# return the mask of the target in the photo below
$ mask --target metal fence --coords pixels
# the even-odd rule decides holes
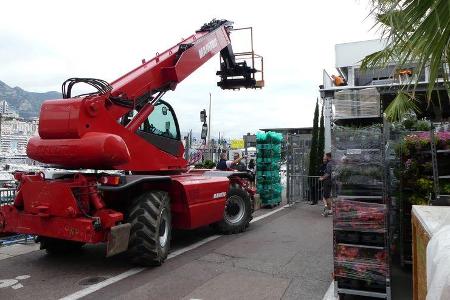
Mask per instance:
[[[297,203],[303,201],[317,202],[321,201],[322,197],[322,183],[319,179],[319,176],[311,176],[292,174],[287,177],[288,182],[287,186],[288,188],[287,195],[288,203]]]
[[[288,203],[294,203],[304,201],[319,201],[321,198],[321,188],[322,186],[318,176],[307,176],[308,171],[310,144],[307,136],[304,135],[288,134],[286,141],[286,157],[287,175],[286,194]]]
[[[0,237],[0,247],[2,246],[6,246],[14,244],[23,243],[33,242],[34,240],[34,236],[26,234],[16,234],[12,235],[4,236]],[[0,206],[8,205],[13,203],[15,197],[16,189],[7,189],[4,188],[0,189]]]
[[[11,235],[3,237],[0,237],[0,247],[5,246],[9,246],[15,244],[24,244],[32,242],[36,241],[35,240],[35,236],[26,234],[14,234],[16,235]]]

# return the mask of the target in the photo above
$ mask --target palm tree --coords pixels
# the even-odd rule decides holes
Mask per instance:
[[[450,0],[371,0],[373,8],[371,14],[376,16],[377,23],[381,30],[382,37],[387,39],[387,45],[385,49],[374,53],[366,57],[361,64],[365,69],[377,66],[385,66],[391,62],[396,62],[398,69],[412,62],[417,64],[416,74],[420,74],[425,68],[429,68],[429,81],[427,89],[427,97],[430,102],[432,92],[436,85],[439,76],[443,76],[443,85],[450,95],[449,75],[450,57]],[[414,98],[414,94],[418,81],[418,76],[415,81],[405,85],[391,104],[386,110],[386,113],[391,120],[395,120],[406,112],[417,109]]]

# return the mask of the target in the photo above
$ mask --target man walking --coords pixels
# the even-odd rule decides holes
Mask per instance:
[[[323,190],[323,194],[324,210],[322,215],[325,217],[332,214],[332,208],[331,210],[332,200],[331,195],[332,183],[331,179],[332,173],[332,164],[331,153],[326,153],[323,158],[323,161],[325,165],[326,163],[324,174],[320,176],[319,180],[322,181]]]

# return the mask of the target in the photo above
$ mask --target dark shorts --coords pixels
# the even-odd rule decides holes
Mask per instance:
[[[326,199],[331,198],[331,183],[327,182],[324,182],[323,187],[323,197]]]

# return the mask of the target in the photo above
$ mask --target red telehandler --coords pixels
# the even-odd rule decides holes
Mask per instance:
[[[136,68],[111,83],[91,78],[70,78],[62,84],[63,99],[44,101],[40,111],[39,134],[28,142],[27,151],[29,157],[45,164],[65,169],[46,177],[43,172],[16,173],[15,178],[19,183],[13,204],[0,207],[0,233],[20,233],[37,235],[42,248],[50,252],[64,252],[76,249],[87,243],[107,243],[107,257],[127,250],[132,262],[143,265],[161,265],[168,255],[172,229],[192,229],[213,224],[222,234],[244,232],[252,218],[254,190],[249,187],[245,172],[196,171],[189,172],[176,116],[170,104],[162,100],[162,96],[220,51],[221,59],[218,84],[222,89],[261,88],[264,84],[263,80],[256,80],[254,65],[238,59],[231,46],[230,35],[232,23],[225,20],[213,20],[188,38]],[[94,93],[72,96],[72,89],[76,83],[85,83],[97,89]],[[253,51],[243,54],[254,56]]]

